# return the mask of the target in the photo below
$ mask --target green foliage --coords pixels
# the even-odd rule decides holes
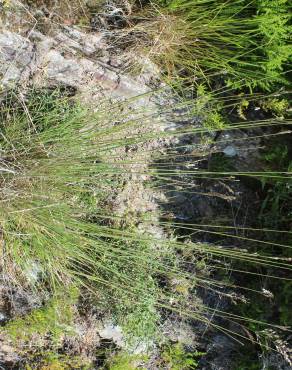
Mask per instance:
[[[274,227],[278,225],[283,223],[288,224],[292,219],[292,215],[290,211],[292,191],[292,186],[291,177],[286,179],[280,180],[274,183],[270,189],[268,189],[266,197],[262,205],[260,217],[264,220],[265,225],[269,225]],[[263,184],[267,184],[266,179],[263,179]],[[291,173],[292,165],[288,170],[289,173]]]
[[[290,227],[292,218],[291,209],[292,205],[291,178],[291,158],[290,135],[273,138],[265,142],[265,148],[262,152],[262,161],[267,174],[261,178],[262,192],[263,199],[260,208],[256,225],[258,229],[256,238],[270,243],[270,246],[257,245],[253,247],[257,254],[263,251],[265,254],[282,261],[291,260],[291,251],[290,247],[291,243]],[[280,273],[283,279],[267,279],[264,285],[261,280],[251,279],[246,279],[246,283],[248,287],[254,290],[263,290],[261,295],[250,292],[247,297],[253,305],[238,305],[240,314],[245,317],[249,317],[262,322],[268,321],[272,324],[288,327],[292,325],[289,303],[291,299],[291,280],[284,280],[289,277],[289,273],[284,271]],[[248,322],[247,327],[257,333],[263,329],[263,325],[258,322]],[[262,274],[270,275],[271,271],[268,267],[260,270]],[[239,268],[246,269],[246,265],[242,264]],[[255,267],[252,271],[258,271]],[[275,234],[272,230],[276,230]],[[247,366],[242,368],[250,368]]]
[[[266,196],[261,207],[260,217],[266,227],[277,227],[280,225],[289,225],[289,223],[292,219],[291,209],[292,203],[292,181],[290,176],[292,169],[292,163],[289,158],[288,147],[284,144],[277,144],[272,147],[269,147],[263,155],[263,157],[266,163],[266,170],[269,171],[269,176],[263,177],[261,180],[263,189],[266,189]],[[271,171],[273,171],[271,177]]]
[[[97,303],[99,307],[103,308],[111,307],[111,313],[113,317],[122,327],[128,343],[133,346],[137,345],[137,340],[152,341],[157,335],[157,324],[159,320],[159,315],[156,308],[156,305],[162,293],[154,277],[156,271],[161,268],[160,262],[150,260],[148,256],[148,252],[151,247],[150,243],[145,242],[135,243],[131,241],[111,241],[109,238],[108,242],[117,250],[116,258],[113,258],[111,253],[103,252],[103,263],[107,266],[109,266],[108,271],[102,274],[103,279],[110,282],[107,294],[100,298]],[[123,258],[123,254],[130,256],[132,257]],[[159,257],[158,252],[155,256]]]
[[[182,344],[176,343],[178,344],[168,345],[162,353],[162,358],[163,360],[171,370],[187,370],[196,369],[198,365],[198,359],[205,353],[197,352],[186,352]]]
[[[282,118],[285,116],[289,107],[289,103],[288,100],[284,99],[283,99],[272,98],[268,99],[261,101],[260,102],[261,107],[267,112],[271,112],[274,116]]]
[[[276,165],[276,168],[281,169],[285,166],[285,162],[287,162],[288,150],[287,146],[283,144],[279,144],[268,148],[264,154],[263,155],[264,160],[269,163],[268,164],[268,169],[273,169]]]
[[[185,244],[175,240],[153,238],[140,230],[114,227],[113,210],[107,208],[108,197],[117,186],[125,168],[112,160],[114,151],[136,141],[141,142],[146,138],[132,138],[124,128],[131,128],[131,122],[114,126],[116,115],[107,107],[101,107],[95,114],[58,92],[38,91],[25,97],[24,105],[15,103],[13,96],[1,105],[1,137],[0,141],[1,157],[1,177],[0,217],[2,237],[5,243],[6,263],[11,266],[10,273],[14,272],[15,280],[24,285],[32,284],[54,291],[65,285],[82,286],[94,293],[98,308],[111,314],[117,324],[121,325],[128,338],[134,337],[133,344],[137,339],[154,340],[157,333],[157,323],[160,318],[157,308],[172,309],[181,313],[186,306],[189,313],[197,318],[198,307],[189,301],[172,300],[173,295],[160,283],[170,276],[192,279],[193,272],[181,271],[174,262],[177,258],[173,252],[185,249]],[[35,332],[43,335],[50,334],[57,342],[70,326],[72,315],[66,303],[60,308],[54,297],[51,305],[31,313],[28,317],[7,325],[11,338],[29,340]],[[203,86],[198,92],[197,110],[206,110],[211,113],[202,116],[210,130],[223,129],[223,124],[219,113],[220,107],[212,102],[212,97]],[[166,350],[165,359],[177,370],[197,367],[196,357],[200,354],[188,355],[181,347]],[[222,249],[188,243],[188,254],[206,248],[209,254],[230,256]],[[31,283],[27,275],[28,268],[35,263],[41,267],[41,278]],[[235,258],[241,258],[245,253],[236,252]]]
[[[32,91],[25,97],[20,97],[24,104],[18,104],[14,93],[10,94],[0,108],[1,118],[1,136],[0,140],[2,175],[0,205],[0,218],[2,234],[6,246],[7,260],[13,268],[9,271],[20,284],[40,285],[54,290],[68,283],[78,286],[83,286],[91,291],[98,292],[98,306],[111,312],[117,321],[131,331],[131,336],[150,336],[155,332],[158,317],[155,307],[160,293],[153,274],[159,269],[164,269],[162,259],[164,251],[153,251],[151,238],[142,240],[136,230],[119,229],[112,226],[107,221],[111,213],[105,206],[108,195],[117,187],[122,166],[110,163],[109,157],[115,148],[124,147],[126,143],[120,140],[124,127],[116,128],[111,125],[114,115],[109,115],[107,110],[93,114],[59,91]],[[45,320],[52,316],[49,326],[58,319],[53,305],[47,313],[40,310],[35,313],[40,322],[40,326],[31,330],[46,330]],[[32,265],[38,266],[42,277],[31,279],[29,271]],[[37,319],[33,315],[32,322]],[[57,336],[58,324],[55,329]]]
[[[291,61],[291,7],[288,0],[236,0],[232,1],[220,0],[172,0],[164,2],[157,2],[163,7],[163,11],[182,19],[183,23],[178,22],[174,32],[183,33],[185,37],[180,37],[180,42],[173,45],[173,48],[178,48],[177,52],[168,53],[167,58],[173,55],[177,56],[174,61],[178,71],[182,68],[192,74],[207,76],[212,75],[222,75],[228,85],[234,88],[241,88],[245,85],[251,89],[258,87],[267,90],[278,84],[287,84],[288,82],[283,74],[284,69]]]
[[[145,368],[140,366],[138,368],[137,363],[147,360],[146,356],[136,355],[132,355],[125,352],[122,352],[108,359],[104,368],[107,370],[133,370],[137,369],[146,370]]]
[[[78,291],[74,287],[69,293],[69,295],[63,292],[59,292],[45,307],[33,310],[32,312],[24,317],[13,320],[6,325],[4,330],[8,335],[11,340],[17,344],[19,341],[23,341],[27,342],[36,341],[43,338],[47,335],[50,335],[51,339],[54,344],[58,344],[62,336],[66,333],[72,332],[72,324],[74,317],[74,305],[78,297]]]
[[[263,0],[257,0],[256,4],[257,6],[259,30],[263,38],[263,54],[267,59],[262,68],[265,70],[267,78],[277,79],[284,82],[285,81],[281,76],[284,64],[290,61],[291,63],[291,24],[289,23],[291,20],[291,14],[289,14],[289,10],[291,10],[288,0],[275,0],[271,1]]]
[[[210,112],[209,112],[204,122],[204,126],[211,132],[224,129],[225,125],[224,119],[223,118],[221,114],[217,111],[212,111]]]
[[[92,363],[89,363],[89,361],[79,356],[69,355],[62,355],[56,352],[48,351],[44,351],[39,354],[35,354],[32,359],[28,360],[29,364],[26,364],[25,370],[67,370],[74,369],[91,370],[93,365]]]
[[[203,125],[208,131],[212,132],[224,129],[226,127],[226,123],[221,113],[222,108],[222,104],[216,99],[211,91],[209,91],[207,87],[203,84],[199,84],[197,87],[197,96],[194,105],[193,109],[195,115],[201,116]]]
[[[241,118],[243,120],[247,120],[246,115],[246,111],[248,108],[250,104],[248,100],[244,98],[242,98],[239,103],[237,107],[237,113],[240,119]]]

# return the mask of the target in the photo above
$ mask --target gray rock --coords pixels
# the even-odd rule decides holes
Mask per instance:
[[[5,322],[7,320],[7,316],[2,312],[0,310],[0,324]]]
[[[228,157],[234,157],[238,154],[236,149],[234,148],[235,147],[230,145],[228,146],[225,148],[224,147],[223,153]]]
[[[260,146],[260,138],[255,136],[261,136],[257,133],[256,135],[253,131],[246,132],[239,130],[233,130],[229,132],[223,132],[216,141],[215,146],[216,151],[224,153],[226,157],[233,158],[232,164],[237,171],[242,171],[242,172],[250,170],[251,166],[256,171],[262,170],[261,165],[261,156],[259,152]]]
[[[31,284],[35,284],[41,277],[43,273],[43,269],[41,265],[34,261],[31,261],[27,266],[25,270],[23,271],[25,276],[27,279]]]
[[[1,364],[6,365],[10,364],[8,365],[16,364],[20,359],[19,355],[16,352],[10,345],[3,342],[2,341],[0,337],[0,367],[1,365]],[[11,368],[10,366],[8,367],[1,367],[1,369],[4,369]]]
[[[25,38],[18,34],[5,30],[0,35],[0,67],[1,83],[2,87],[9,87],[18,82],[23,82],[28,80],[30,72],[30,65],[33,59],[34,55],[33,47],[32,43]]]
[[[118,346],[122,348],[123,347],[125,346],[124,335],[123,335],[121,327],[117,325],[114,325],[112,322],[108,321],[109,322],[102,323],[97,330],[101,338],[111,340]]]

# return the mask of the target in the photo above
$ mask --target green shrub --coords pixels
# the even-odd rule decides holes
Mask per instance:
[[[187,370],[196,369],[198,365],[197,360],[205,353],[197,352],[186,352],[181,344],[177,343],[179,344],[168,345],[165,349],[162,354],[162,358],[166,365],[172,370]]]
[[[286,115],[289,108],[289,104],[288,100],[284,99],[272,98],[268,99],[266,99],[259,102],[264,111],[269,112],[270,112],[275,116],[280,118],[284,118]]]

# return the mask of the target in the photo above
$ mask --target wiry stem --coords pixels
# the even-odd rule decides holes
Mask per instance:
[[[15,171],[5,168],[0,167],[0,172],[5,172],[15,174]]]

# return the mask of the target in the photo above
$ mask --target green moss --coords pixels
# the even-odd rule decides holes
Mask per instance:
[[[139,368],[141,370],[146,370],[145,368],[137,365],[139,363],[141,363],[141,361],[145,361],[147,358],[146,356],[136,355],[131,355],[125,352],[122,352],[109,359],[108,360],[105,366],[105,370],[134,370]]]
[[[79,370],[90,370],[93,368],[93,364],[85,358],[80,356],[70,355],[62,355],[52,351],[49,351],[38,354],[35,354],[32,359],[28,360],[29,363],[26,364],[25,370],[68,370],[72,369]]]
[[[78,296],[78,290],[74,288],[71,290],[69,295],[63,292],[56,294],[54,298],[43,308],[33,310],[31,313],[22,318],[18,318],[10,322],[5,326],[4,330],[11,340],[16,343],[23,341],[29,342],[33,340],[33,338],[43,338],[44,336],[49,335],[53,343],[58,344],[62,336],[66,333],[72,332],[72,324],[74,317],[74,310],[73,306]]]

